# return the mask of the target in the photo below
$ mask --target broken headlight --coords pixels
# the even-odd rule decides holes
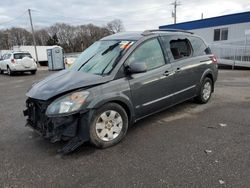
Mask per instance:
[[[48,115],[53,115],[60,114],[71,113],[79,110],[81,107],[85,102],[89,94],[89,92],[85,91],[76,91],[78,92],[74,92],[61,97],[52,102],[48,107],[46,113]]]

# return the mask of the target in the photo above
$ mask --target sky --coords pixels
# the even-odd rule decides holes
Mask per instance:
[[[103,26],[108,22],[115,19],[121,19],[127,31],[136,31],[148,29],[156,29],[161,25],[173,24],[172,12],[173,8],[172,4],[174,0],[92,0],[53,0],[1,0],[0,11],[0,29],[4,29],[12,27],[22,27],[28,29],[30,28],[28,13],[27,9],[31,9],[31,12],[35,29],[38,29],[49,26],[55,23],[67,23],[73,25],[81,25],[91,23],[99,26]],[[206,18],[247,11],[250,11],[250,0],[178,0],[179,5],[177,8],[177,23],[200,19],[203,12],[203,18]]]

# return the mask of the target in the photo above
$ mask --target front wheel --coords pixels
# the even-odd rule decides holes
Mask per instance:
[[[119,105],[115,103],[108,103],[95,111],[93,114],[90,127],[90,139],[91,143],[100,148],[106,148],[114,145],[120,142],[122,139],[126,134],[128,127],[128,117],[126,111]]]
[[[211,97],[212,91],[212,86],[213,88],[212,81],[210,78],[207,77],[203,80],[200,91],[199,90],[199,95],[194,99],[199,103],[204,104],[208,102]]]

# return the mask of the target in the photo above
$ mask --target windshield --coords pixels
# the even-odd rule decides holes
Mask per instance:
[[[127,49],[128,49],[132,46],[134,42],[132,41],[121,41],[113,40],[111,41],[98,41],[93,44],[82,53],[75,61],[72,67],[71,66],[71,70],[78,71],[100,75],[105,75],[110,73],[116,65],[116,64],[120,59]]]

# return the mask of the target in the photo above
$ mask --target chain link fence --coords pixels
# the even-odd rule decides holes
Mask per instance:
[[[236,66],[241,67],[245,67],[250,68],[250,46],[246,45],[247,46],[226,45],[218,44],[213,44],[209,45],[213,53],[217,57],[218,61],[219,64],[223,65],[227,65],[232,66],[233,69]]]

